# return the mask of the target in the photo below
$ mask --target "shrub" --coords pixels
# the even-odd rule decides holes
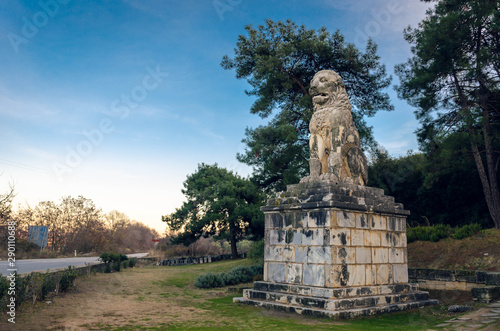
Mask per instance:
[[[122,264],[123,269],[126,269],[127,267],[127,261],[123,261]]]
[[[461,239],[472,236],[476,234],[482,230],[481,225],[477,223],[471,223],[473,224],[468,224],[463,226],[460,228],[456,228],[454,232],[453,237],[456,239]]]
[[[255,265],[250,267],[244,266],[239,266],[234,268],[228,272],[215,274],[209,273],[200,275],[195,282],[195,286],[199,288],[204,288],[223,287],[229,285],[234,285],[251,281],[254,276],[262,273],[264,267]]]
[[[72,287],[73,287],[75,279],[77,278],[77,273],[69,266],[63,273],[60,282],[60,291],[64,292],[68,290]]]
[[[136,259],[134,258],[132,258],[128,260],[128,266],[132,268],[133,267],[134,267],[136,263]]]
[[[439,224],[432,226],[420,226],[412,228],[407,228],[407,242],[410,243],[418,240],[423,241],[427,241],[436,242],[440,240],[448,237],[452,237],[456,239],[462,239],[473,235],[481,231],[481,226],[476,223],[465,225],[461,227],[452,228],[448,225],[443,224]]]
[[[121,262],[119,261],[114,261],[112,266],[113,270],[119,272],[121,267]]]
[[[223,273],[216,274],[210,273],[200,275],[195,282],[195,286],[199,288],[206,288],[221,287],[225,286],[225,283]]]

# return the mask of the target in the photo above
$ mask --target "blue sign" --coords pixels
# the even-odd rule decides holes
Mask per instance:
[[[49,227],[47,226],[29,226],[29,229],[28,240],[30,243],[34,243],[38,245],[39,247],[43,248],[47,246],[48,236]]]

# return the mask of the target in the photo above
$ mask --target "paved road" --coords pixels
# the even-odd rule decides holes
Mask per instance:
[[[74,257],[70,258],[41,259],[32,259],[16,260],[14,268],[8,265],[8,260],[0,260],[0,272],[3,276],[8,275],[16,269],[19,274],[28,273],[35,271],[45,272],[48,269],[52,270],[66,268],[69,266],[85,266],[85,263],[97,264],[100,263],[97,257]],[[148,253],[137,253],[135,254],[128,254],[129,257],[134,257],[138,258],[146,256]]]

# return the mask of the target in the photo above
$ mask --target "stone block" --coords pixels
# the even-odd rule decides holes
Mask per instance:
[[[375,214],[373,214],[369,216],[369,220],[371,224],[371,229],[374,230],[385,230],[387,229],[386,218],[387,217]]]
[[[321,210],[319,211],[313,211],[309,212],[308,222],[308,226],[309,228],[322,227],[329,227],[331,223],[331,212],[328,210]]]
[[[377,264],[388,263],[389,261],[389,249],[387,248],[372,248],[372,263]]]
[[[359,229],[369,229],[370,225],[369,223],[368,216],[365,214],[357,214],[356,217],[356,228]]]
[[[376,278],[377,284],[381,285],[384,284],[391,284],[393,281],[392,266],[388,264],[381,264],[379,265],[375,265],[376,269]]]
[[[281,229],[279,230],[270,230],[270,245],[283,245],[286,243],[285,240],[286,231]]]
[[[282,283],[286,282],[286,267],[285,263],[274,263],[270,262],[269,264],[268,262],[268,281]]]
[[[304,264],[303,267],[303,284],[306,285],[323,287],[325,284],[325,266],[323,265],[311,264]]]
[[[330,243],[331,245],[342,246],[351,246],[351,233],[349,229],[332,229],[330,230],[331,238]]]
[[[408,269],[406,264],[396,264],[394,265],[393,266],[393,274],[394,282],[402,284],[403,283],[408,283]]]
[[[289,292],[293,294],[301,295],[306,296],[311,296],[312,294],[312,288],[308,286],[297,286],[292,285],[290,288]],[[302,267],[301,265],[301,269],[302,271]]]
[[[285,213],[285,217],[284,222],[285,227],[300,228],[307,227],[307,221],[308,217],[306,212],[294,212],[290,213]]]
[[[264,253],[264,259],[266,262],[271,261],[278,261],[282,262],[283,260],[283,246],[265,246]]]
[[[380,247],[381,245],[381,232],[379,231],[365,231],[364,238],[364,244],[365,246]]]
[[[283,216],[279,213],[266,213],[265,218],[265,224],[266,228],[283,228],[284,223],[283,222]]]
[[[322,246],[324,243],[324,229],[303,229],[302,232],[302,245],[311,245]]]
[[[341,263],[354,264],[356,260],[355,255],[356,257],[356,251],[354,247],[340,247],[342,248],[338,248],[337,255],[337,259],[338,263]]]
[[[335,288],[342,287],[343,287],[347,286],[349,279],[350,276],[348,270],[348,265],[345,263],[341,264],[339,264],[332,266],[331,273],[331,278],[329,279],[332,285],[328,285]]]
[[[287,267],[287,283],[294,284],[301,284],[302,282],[302,264],[288,264]]]
[[[364,244],[364,230],[352,229],[351,232],[351,246],[363,246]]]
[[[347,281],[347,286],[364,286],[365,284],[365,265],[348,265],[347,268],[348,268],[349,278],[348,283]]]
[[[295,247],[291,246],[285,246],[283,249],[283,261],[288,262],[295,262]]]
[[[264,263],[263,274],[263,280],[265,281],[269,281],[268,272],[268,267],[269,263],[267,262]]]
[[[372,256],[371,250],[370,248],[362,247],[357,247],[355,248],[356,252],[356,263],[361,264],[370,264],[372,263],[371,254]]]
[[[295,247],[295,262],[300,263],[306,263],[307,261],[307,247],[303,246],[299,246]]]
[[[354,214],[350,212],[340,211],[336,213],[337,215],[337,226],[339,227],[343,227],[354,228],[355,226],[355,218]]]
[[[366,265],[365,268],[365,285],[375,285],[376,283],[376,266],[374,265]],[[372,293],[375,294],[377,293]]]
[[[404,249],[402,248],[390,248],[389,251],[389,263],[404,263],[405,261],[404,257],[405,259]]]
[[[308,253],[307,263],[319,263],[317,264],[331,263],[331,247],[321,246],[320,247],[316,246],[311,246],[309,247],[308,248]]]
[[[500,298],[500,287],[496,286],[489,286],[487,287],[483,287],[473,288],[471,291],[474,300],[480,302],[485,303],[489,303]]]
[[[294,228],[289,228],[287,229],[286,230],[286,235],[285,240],[286,244],[295,245],[301,245],[302,233],[300,230],[292,229]]]
[[[321,288],[313,287],[312,286],[311,291],[312,296],[316,297],[325,298],[329,298],[333,297],[333,289],[325,288]]]
[[[397,231],[399,232],[404,231],[404,230],[406,226],[406,221],[404,218],[394,217],[389,217],[387,222],[388,222],[387,226],[390,231]]]
[[[392,247],[393,240],[392,237],[393,233],[389,232],[382,231],[380,234],[381,236],[381,246],[384,247]]]
[[[265,246],[264,253],[264,257],[265,261],[283,261],[283,252],[284,246]]]

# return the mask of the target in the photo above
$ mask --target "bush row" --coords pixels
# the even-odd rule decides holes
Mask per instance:
[[[27,275],[23,276],[16,273],[12,276],[6,276],[0,277],[0,302],[1,306],[0,310],[4,310],[10,301],[10,297],[15,296],[15,302],[16,310],[20,307],[21,303],[27,300],[32,300],[33,304],[38,300],[44,300],[50,292],[65,292],[71,289],[77,276],[76,271],[70,267],[67,269],[61,272],[56,272],[52,273],[48,272],[44,273],[37,272],[33,272]]]
[[[439,224],[432,226],[420,226],[407,229],[407,242],[410,243],[418,240],[423,241],[427,241],[436,242],[442,239],[450,237],[456,239],[461,239],[472,236],[481,231],[481,225],[475,223],[471,223],[473,224],[468,224],[461,227],[452,228],[449,225]]]
[[[207,288],[222,287],[230,285],[235,285],[241,283],[245,283],[251,281],[255,275],[262,274],[263,272],[263,267],[254,265],[249,267],[245,266],[240,266],[236,267],[228,272],[216,273],[218,274],[209,273],[203,274],[198,277],[195,282],[195,286],[199,288]]]
[[[99,257],[100,260],[105,263],[105,273],[109,273],[113,270],[119,272],[122,266],[125,269],[127,266],[134,267],[136,262],[134,258],[130,259],[125,255],[116,253],[108,252],[103,252]]]

